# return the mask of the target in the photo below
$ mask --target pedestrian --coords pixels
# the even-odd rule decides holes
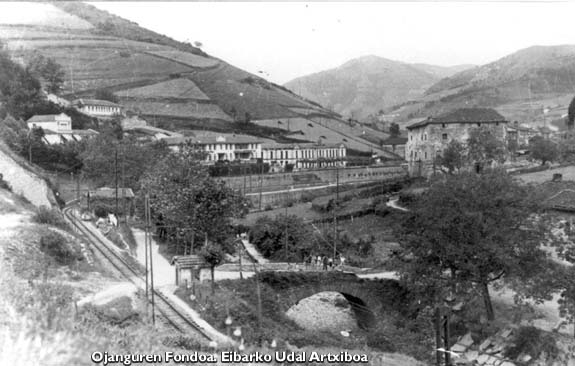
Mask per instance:
[[[345,263],[346,258],[342,256],[340,258],[340,263],[341,267],[343,267]]]
[[[333,264],[334,264],[333,258],[330,257],[328,261],[329,268],[331,269],[333,268]]]
[[[317,259],[316,263],[318,268],[320,268],[322,264],[322,257],[318,255],[317,258]]]
[[[328,259],[325,255],[323,258],[323,270],[327,271],[328,267]]]

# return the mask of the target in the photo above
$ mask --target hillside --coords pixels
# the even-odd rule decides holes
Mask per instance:
[[[423,97],[415,102],[398,107],[394,113],[399,113],[404,118],[423,117],[450,109],[465,106],[495,107],[509,119],[543,123],[543,109],[549,109],[549,115],[544,117],[548,121],[558,118],[566,112],[566,108],[575,91],[575,46],[568,45],[558,46],[535,46],[520,50],[489,64],[463,71],[439,81],[428,89]]]
[[[339,116],[315,103],[305,100],[286,89],[207,54],[199,48],[187,43],[179,42],[161,34],[143,28],[132,22],[80,2],[25,3],[26,18],[17,13],[0,15],[0,41],[14,60],[26,65],[37,53],[52,58],[65,69],[64,83],[60,94],[67,99],[82,97],[93,97],[97,91],[104,89],[114,92],[123,106],[159,126],[183,129],[209,129],[238,132],[238,122],[248,119],[252,121],[285,118],[295,118],[311,115],[339,121]],[[333,136],[328,137],[327,143],[339,143],[348,137],[335,129]],[[262,127],[257,133],[277,137],[277,131],[267,130]],[[359,150],[370,151],[374,147],[360,143]]]
[[[380,110],[398,104],[421,97],[426,89],[442,78],[451,75],[468,67],[466,65],[450,67],[445,67],[423,64],[411,64],[390,60],[376,56],[367,56],[349,61],[337,68],[298,78],[284,84],[291,90],[305,97],[315,101],[343,115],[355,118],[363,118],[370,114],[375,114]]]

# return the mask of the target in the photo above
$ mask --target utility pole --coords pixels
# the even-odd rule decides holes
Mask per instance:
[[[290,263],[289,259],[288,244],[288,210],[287,203],[286,201],[285,210],[285,234],[284,232],[285,240],[285,254],[286,262]]]
[[[334,248],[333,259],[335,265],[335,260],[337,253],[337,238],[338,234],[337,229],[337,207],[339,199],[339,168],[340,167],[336,166],[336,198],[334,206],[334,214],[333,218],[334,226],[334,242],[333,246]]]
[[[149,246],[149,254],[150,276],[150,281],[151,281],[150,285],[152,308],[152,321],[155,326],[155,305],[154,282],[153,264],[152,247],[152,239],[150,233],[147,236],[147,241],[146,245]],[[149,201],[149,197],[147,194],[145,197],[146,223],[146,232],[149,232],[151,225],[151,217]]]
[[[117,216],[118,212],[118,166],[117,168],[118,162],[118,149],[116,144],[115,151],[115,165],[114,163],[115,169],[115,213]]]
[[[262,198],[263,180],[263,169],[264,171],[263,159],[260,163],[260,182],[259,201],[259,211],[263,210],[262,209]]]
[[[126,193],[125,188],[126,190],[125,179],[125,154],[122,154],[122,174],[121,178],[122,190],[122,204],[123,208],[122,215],[124,218],[124,222],[127,223],[127,216],[128,216],[126,212]]]

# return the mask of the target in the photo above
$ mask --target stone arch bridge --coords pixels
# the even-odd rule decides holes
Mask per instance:
[[[285,312],[301,300],[321,292],[338,292],[349,302],[361,328],[367,328],[371,325],[375,324],[374,320],[386,313],[396,311],[408,316],[415,312],[414,302],[406,289],[401,286],[397,280],[391,279],[385,279],[371,280],[358,278],[355,274],[338,272],[261,272],[260,280],[275,290],[281,310]]]

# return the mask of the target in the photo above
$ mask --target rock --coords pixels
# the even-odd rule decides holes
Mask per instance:
[[[512,330],[514,329],[509,328],[505,329],[501,334],[501,337],[504,338],[508,338],[511,334],[514,331]]]
[[[470,333],[466,333],[458,342],[458,343],[466,347],[467,347],[471,346],[474,342]]]
[[[90,309],[103,319],[116,324],[124,322],[129,319],[138,318],[145,313],[144,305],[137,295],[138,290],[133,284],[127,283],[123,283],[108,288],[98,293],[88,296],[77,303],[79,311],[86,311]]]
[[[479,355],[478,351],[474,350],[464,353],[467,360],[472,361],[476,361],[479,356]]]
[[[480,344],[479,349],[481,351],[485,349],[490,346],[491,342],[491,339],[487,338]]]
[[[518,356],[517,361],[524,363],[530,362],[529,361],[533,358],[530,355],[526,354],[522,354]]]
[[[465,352],[467,348],[466,346],[459,343],[458,343],[454,345],[450,348],[451,350],[451,351],[459,353]]]
[[[489,355],[485,354],[481,354],[477,359],[476,361],[480,364],[485,364],[490,357]]]

